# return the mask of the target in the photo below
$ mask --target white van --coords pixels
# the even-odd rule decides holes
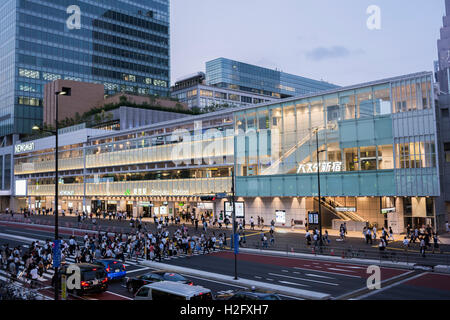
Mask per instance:
[[[137,300],[185,300],[202,301],[213,300],[211,290],[200,286],[194,286],[177,282],[167,281],[162,281],[146,285],[140,288],[137,292],[134,299]]]

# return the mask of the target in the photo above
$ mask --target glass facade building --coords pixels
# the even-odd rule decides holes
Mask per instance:
[[[259,215],[269,222],[282,214],[284,218],[276,221],[278,225],[294,220],[304,223],[308,212],[317,210],[318,170],[320,177],[324,224],[329,227],[336,221],[347,221],[348,228],[360,231],[367,222],[379,227],[391,225],[395,232],[403,232],[407,225],[430,225],[443,227],[442,214],[436,207],[436,199],[440,197],[436,118],[433,85],[433,74],[425,72],[341,88],[263,104],[224,110],[112,133],[87,134],[79,142],[69,135],[60,152],[60,190],[64,208],[96,208],[99,200],[105,209],[110,201],[110,208],[125,210],[137,208],[136,215],[145,211],[140,204],[151,204],[168,215],[196,208],[198,213],[207,207],[218,218],[223,217],[225,199],[205,200],[200,197],[231,191],[232,171],[236,172],[236,195],[244,204],[246,217]],[[23,205],[51,207],[54,182],[52,169],[54,158],[50,137],[34,141],[32,152],[21,146],[14,158],[15,182],[27,180],[27,194],[15,198]],[[162,214],[149,209],[147,213]]]
[[[43,87],[45,83],[58,79],[64,79],[105,84],[105,93],[130,92],[141,94],[155,94],[168,97],[170,80],[169,37],[169,0],[130,0],[104,1],[82,0],[2,0],[0,4],[1,11],[5,13],[0,20],[1,34],[0,57],[0,100],[2,104],[0,110],[0,136],[30,133],[32,125],[42,122]],[[67,22],[75,12],[67,10],[72,5],[79,6],[81,21],[79,28],[69,29]]]
[[[328,89],[338,88],[338,86],[322,81],[319,81],[303,77],[289,74],[279,71],[248,64],[223,58],[219,58],[214,60],[206,62],[206,84],[223,88],[233,89],[278,98],[292,97]]]

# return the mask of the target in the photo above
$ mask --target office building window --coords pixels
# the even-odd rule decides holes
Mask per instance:
[[[443,118],[448,118],[449,116],[449,109],[447,108],[445,109],[441,109],[441,114]]]
[[[19,76],[29,78],[35,79],[39,79],[40,77],[40,73],[39,71],[35,71],[27,69],[24,69],[20,68],[19,71]]]
[[[450,163],[450,142],[446,142],[448,143],[444,143],[444,147],[445,159],[446,163]]]

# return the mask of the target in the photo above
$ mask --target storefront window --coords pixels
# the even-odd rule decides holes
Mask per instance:
[[[342,156],[341,151],[339,147],[339,143],[329,143],[328,146],[327,155],[328,153],[328,161],[331,162],[341,162],[342,160]]]
[[[339,104],[339,102],[337,94],[335,95],[327,96],[323,99],[325,99],[325,107],[327,119],[327,123],[338,121],[342,120],[341,119]]]
[[[356,109],[355,97],[353,93],[351,95],[350,93],[346,96],[341,96],[339,100],[340,100],[340,106],[343,113],[343,116],[345,120],[350,119],[355,119]]]
[[[252,113],[247,113],[247,130],[256,130],[256,113],[254,112],[250,112]]]
[[[306,102],[301,102],[296,105],[296,109],[297,115],[296,114],[297,128],[297,134],[298,140],[301,140],[305,138],[308,134],[310,126],[309,120],[310,120],[309,108],[309,104],[305,101]]]
[[[375,146],[371,147],[361,147],[360,150],[361,170],[375,170],[377,169],[377,165],[376,148]]]
[[[382,146],[378,146],[378,169],[381,170],[393,169],[394,168],[393,157],[393,149],[392,145],[384,145]]]
[[[268,110],[262,110],[258,112],[258,120],[259,130],[269,129],[269,123]]]
[[[361,89],[357,91],[357,99],[358,103],[357,116],[359,118],[363,118],[372,117],[374,113],[373,107],[372,94],[372,89],[370,88],[364,88],[366,89]]]
[[[317,98],[311,99],[311,125],[312,129],[319,128],[320,131],[324,126],[324,120],[323,103],[321,97]]]
[[[411,197],[404,197],[403,200],[404,215],[407,216],[412,216],[412,202]]]
[[[390,89],[389,85],[382,85],[384,86],[379,86],[374,88],[374,91],[375,115],[379,115],[390,114],[391,112],[391,104]]]

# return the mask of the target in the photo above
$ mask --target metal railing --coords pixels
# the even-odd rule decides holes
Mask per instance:
[[[247,241],[245,248],[256,249],[267,252],[274,251],[280,251],[285,252],[287,256],[298,254],[308,254],[318,256],[330,256],[339,257],[345,260],[360,259],[376,261],[380,263],[387,262],[402,264],[403,263],[432,267],[438,265],[443,265],[450,266],[450,252],[445,252],[441,249],[435,250],[434,254],[432,248],[427,248],[424,255],[420,253],[418,247],[411,247],[407,250],[394,247],[388,247],[382,251],[374,248],[366,249],[350,246],[340,246],[340,247],[325,245],[321,247],[318,245],[292,245],[286,244],[285,250],[280,250],[280,246],[271,245],[269,240],[265,246],[261,241]]]

